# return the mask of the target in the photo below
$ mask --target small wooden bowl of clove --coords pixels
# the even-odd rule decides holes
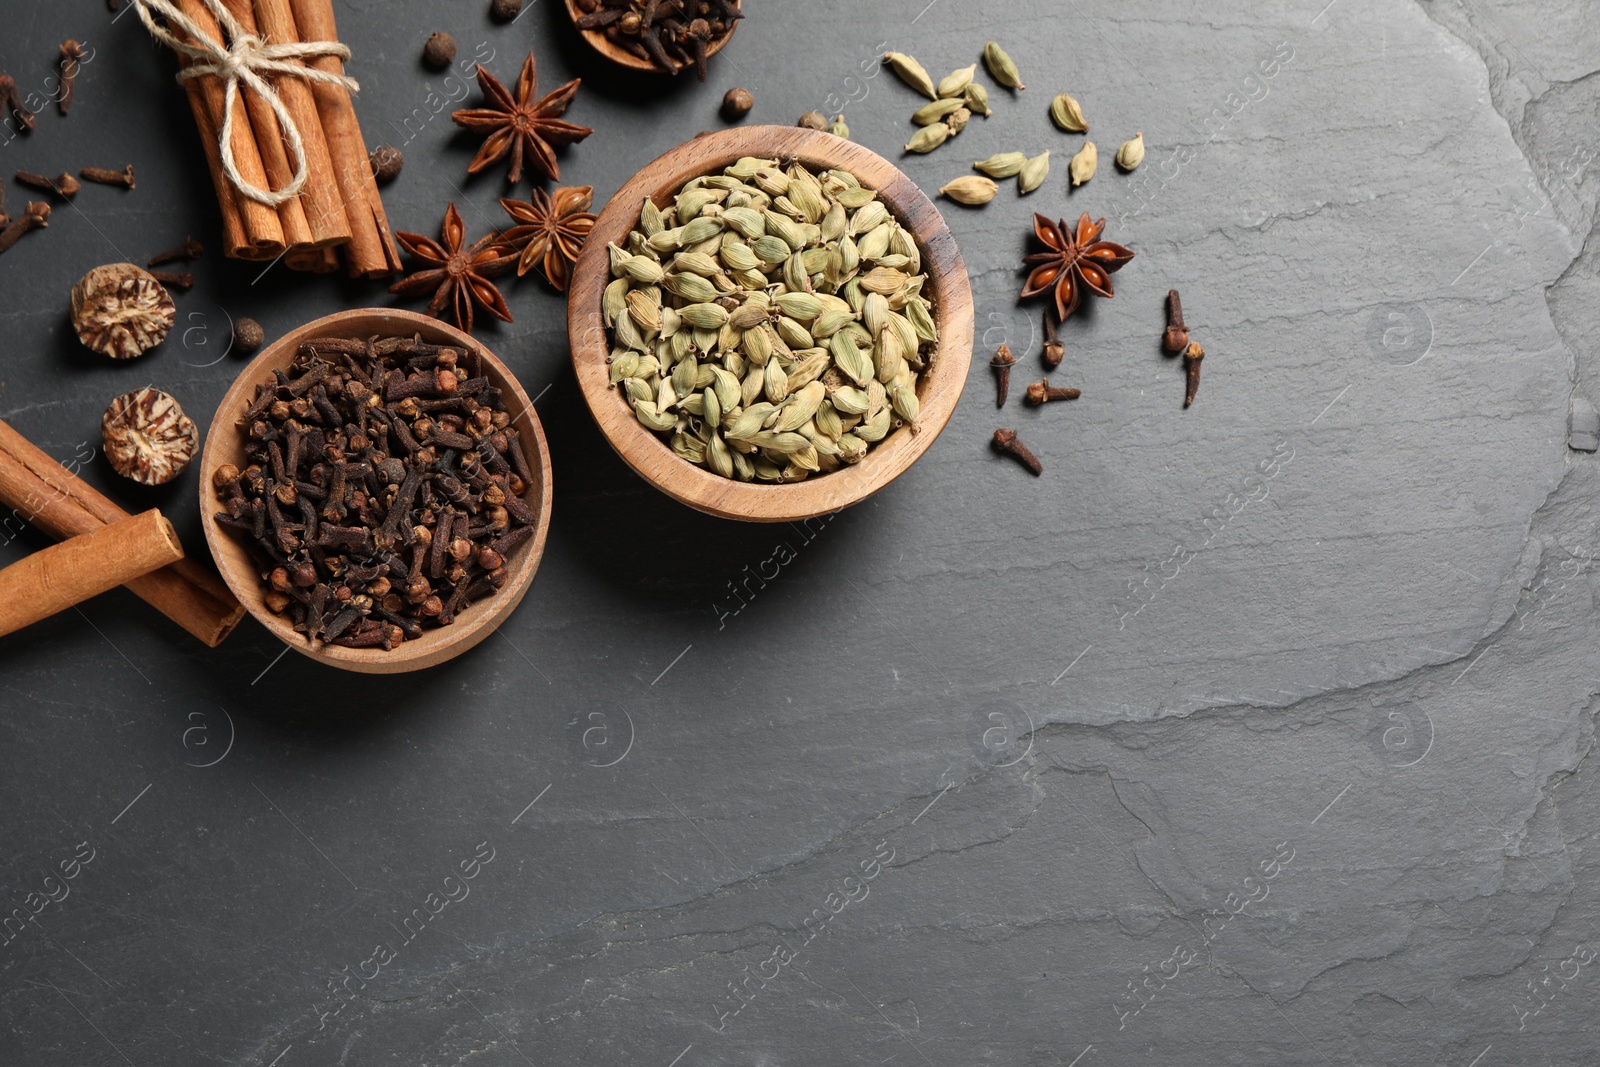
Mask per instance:
[[[566,0],[566,7],[581,36],[602,56],[629,69],[672,75],[694,68],[704,82],[706,63],[728,43],[743,16],[742,0],[681,0],[668,4],[655,0]]]
[[[844,138],[800,127],[755,126],[704,135],[668,151],[627,182],[599,216],[574,271],[568,299],[569,340],[580,390],[608,442],[640,476],[673,498],[711,515],[745,521],[782,522],[818,517],[865,500],[900,476],[927,451],[953,414],[967,378],[974,336],[974,302],[963,257],[936,206],[895,164]],[[749,180],[773,193],[763,209],[750,206],[768,198],[732,173],[758,167]],[[721,184],[691,193],[690,183],[712,177]],[[619,287],[630,287],[621,306],[607,309]],[[822,214],[821,223],[783,221],[784,211],[806,220]],[[788,186],[805,208],[777,190]],[[636,226],[657,227],[648,241]],[[854,264],[834,257],[849,248]]]
[[[304,325],[269,345],[245,367],[219,405],[201,457],[201,517],[206,540],[224,580],[252,616],[290,647],[321,663],[366,674],[402,673],[441,664],[484,641],[516,608],[531,584],[546,543],[552,499],[551,466],[545,436],[528,396],[504,364],[472,337],[431,317],[392,308],[345,311]]]

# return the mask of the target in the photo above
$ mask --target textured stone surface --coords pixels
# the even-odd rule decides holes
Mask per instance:
[[[414,678],[360,679],[316,668],[248,623],[222,649],[206,652],[127,594],[110,595],[1,642],[0,885],[18,902],[76,853],[79,873],[0,949],[0,1061],[33,1064],[820,1064],[1576,1064],[1593,1062],[1600,959],[1592,740],[1600,672],[1594,604],[1600,460],[1567,447],[1569,411],[1600,393],[1593,268],[1596,16],[1546,0],[1277,2],[1237,11],[1149,0],[1113,5],[1004,0],[975,15],[954,1],[759,3],[703,86],[628,78],[598,65],[546,0],[503,28],[478,4],[342,0],[367,137],[401,145],[408,165],[385,195],[396,227],[430,233],[452,199],[475,235],[501,223],[499,179],[463,177],[475,145],[440,115],[477,90],[419,67],[421,40],[439,28],[505,78],[533,47],[545,85],[585,77],[571,118],[598,131],[563,157],[563,177],[607,196],[650,157],[719,122],[718,101],[735,84],[755,93],[754,123],[843,110],[857,140],[896,159],[917,97],[873,61],[887,47],[916,54],[937,78],[996,37],[1021,64],[1027,91],[992,90],[995,115],[905,170],[932,189],[996,151],[1054,152],[1052,179],[1032,197],[945,211],[972,271],[983,356],[1005,340],[1036,378],[1038,306],[1014,304],[1030,211],[1108,216],[1108,236],[1138,251],[1116,289],[1067,325],[1060,380],[1085,390],[1074,404],[994,413],[983,357],[949,429],[916,468],[870,503],[805,527],[746,527],[697,516],[638,482],[598,438],[566,361],[563,302],[530,278],[510,288],[515,324],[480,331],[524,381],[551,436],[557,496],[550,545],[532,593],[497,638],[459,661]],[[0,415],[62,460],[86,463],[106,400],[149,380],[205,423],[241,363],[225,351],[231,317],[250,315],[273,335],[340,307],[389,302],[382,288],[205,258],[169,341],[130,370],[82,351],[65,320],[67,289],[88,268],[216,234],[215,209],[187,106],[136,20],[84,3],[15,8],[0,67],[41,90],[60,39],[92,43],[70,119],[41,106],[38,130],[0,146],[0,170],[136,164],[137,191],[90,187],[6,255]],[[1182,412],[1182,369],[1158,351],[1164,292],[1175,286],[1208,357],[1198,404]],[[193,476],[153,491],[118,481],[96,454],[83,473],[132,509],[160,505],[199,546]],[[1045,106],[1062,89],[1079,97],[1107,166],[1069,195],[1064,165],[1080,141],[1051,127]],[[989,452],[994,426],[1015,425],[1047,467],[1037,482]],[[1142,170],[1121,176],[1108,155],[1138,129],[1150,147]],[[10,524],[0,563],[44,543]]]

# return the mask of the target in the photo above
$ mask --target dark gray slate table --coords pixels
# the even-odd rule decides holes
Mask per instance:
[[[857,141],[896,157],[917,98],[873,61],[886,47],[914,53],[938,76],[998,37],[1021,64],[1029,88],[907,171],[932,189],[999,150],[1054,151],[1056,172],[1035,196],[946,212],[972,273],[982,340],[966,399],[928,456],[875,500],[808,528],[744,526],[701,517],[641,484],[608,450],[581,403],[567,357],[563,302],[531,278],[511,288],[516,324],[481,331],[526,383],[552,440],[556,493],[550,545],[531,595],[498,635],[469,656],[417,677],[364,679],[318,668],[250,624],[209,652],[127,594],[113,593],[0,643],[0,878],[9,907],[56,895],[0,946],[0,1062],[23,1065],[861,1065],[1428,1064],[1456,1067],[1595,1063],[1600,950],[1595,778],[1597,461],[1568,447],[1569,408],[1595,389],[1596,22],[1581,5],[1515,0],[1298,0],[1248,5],[1040,0],[759,3],[704,85],[627,78],[599,64],[544,0],[509,27],[489,23],[484,2],[343,0],[338,9],[368,139],[402,144],[407,170],[386,196],[397,228],[431,232],[452,199],[476,234],[500,222],[498,177],[465,178],[474,144],[440,114],[477,91],[418,66],[421,38],[442,27],[507,80],[531,47],[546,85],[585,78],[572,118],[599,131],[563,158],[563,177],[608,195],[649,158],[709,127],[727,87],[749,86],[761,121],[843,108]],[[205,258],[171,340],[141,362],[116,367],[79,349],[65,321],[68,287],[88,268],[218,232],[213,196],[169,57],[97,0],[6,4],[0,67],[41,92],[62,38],[92,43],[74,111],[0,147],[0,170],[136,164],[136,192],[89,188],[1,260],[0,416],[64,460],[92,448],[109,397],[152,382],[207,419],[241,362],[224,351],[228,320],[250,314],[275,334],[335,309],[389,301],[382,287]],[[993,412],[986,355],[1007,340],[1035,378],[1038,311],[1014,303],[1029,212],[1102,215],[1138,256],[1105,301],[1070,322],[1060,379],[1085,390],[1073,406]],[[1157,351],[1163,298],[1176,285],[1209,356],[1199,404],[1181,412],[1182,371]],[[1091,184],[1068,195],[1064,164],[1078,142],[1050,127],[1045,105],[1062,88],[1084,101],[1104,163]],[[193,475],[157,492],[122,483],[97,456],[84,473],[131,509],[159,504],[200,547]],[[1047,465],[1039,481],[989,453],[989,434],[1015,424]],[[1135,177],[1113,172],[1109,153],[1141,129],[1150,155]],[[0,548],[7,563],[45,543],[27,531]]]

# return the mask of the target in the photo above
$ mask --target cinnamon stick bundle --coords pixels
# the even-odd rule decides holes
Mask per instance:
[[[128,513],[77,477],[68,473],[58,462],[0,420],[0,502],[17,510],[23,519],[52,536],[63,539],[89,533],[129,517]],[[124,583],[129,589],[210,647],[216,647],[232,632],[245,611],[218,576],[192,559],[185,558],[144,576]]]
[[[89,599],[182,559],[185,554],[169,521],[154,509],[38,551],[0,571],[0,636],[7,635]]]

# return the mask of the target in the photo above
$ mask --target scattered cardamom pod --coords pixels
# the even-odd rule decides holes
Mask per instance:
[[[842,114],[839,114],[830,125],[828,131],[831,134],[848,140],[850,137],[850,128],[845,122]]]
[[[995,179],[1005,179],[1017,176],[1028,161],[1028,157],[1018,151],[998,154],[974,163],[973,168]]]
[[[905,152],[928,153],[945,143],[951,134],[950,128],[941,121],[928,126],[921,127],[904,147]]]
[[[913,113],[912,120],[917,126],[927,126],[944,119],[949,115],[964,106],[964,100],[957,98],[935,100],[923,106]]]
[[[1008,54],[995,42],[991,40],[984,46],[983,55],[985,65],[996,82],[1007,89],[1022,90],[1026,88],[1021,81],[1018,67]]]
[[[1072,187],[1078,187],[1090,180],[1094,175],[1097,168],[1097,149],[1093,141],[1086,141],[1082,149],[1074,155],[1069,164],[1069,171]]]
[[[1050,106],[1050,115],[1055,124],[1064,131],[1075,133],[1086,133],[1089,129],[1078,102],[1068,94],[1062,93],[1054,97]]]
[[[973,113],[987,118],[992,114],[987,89],[981,84],[975,81],[967,87],[964,93],[965,106]]]
[[[950,73],[936,85],[936,96],[942,98],[959,97],[963,96],[968,86],[972,84],[976,71],[976,63],[966,68],[960,68]]]
[[[948,126],[952,135],[960,134],[970,120],[971,112],[962,106],[944,118],[944,124]]]
[[[1136,132],[1135,137],[1123,143],[1116,153],[1115,160],[1117,166],[1126,172],[1130,172],[1137,168],[1143,161],[1145,156],[1145,146],[1141,132]]]
[[[1040,187],[1047,178],[1050,167],[1049,158],[1051,152],[1047,151],[1026,161],[1018,174],[1019,195],[1028,195]]]
[[[927,72],[916,59],[906,54],[895,52],[887,52],[883,58],[897,75],[911,88],[931,98],[936,98],[935,86]]]
[[[993,179],[978,175],[967,175],[952,181],[940,189],[940,193],[959,203],[970,206],[979,206],[989,203],[997,195],[998,187]]]

